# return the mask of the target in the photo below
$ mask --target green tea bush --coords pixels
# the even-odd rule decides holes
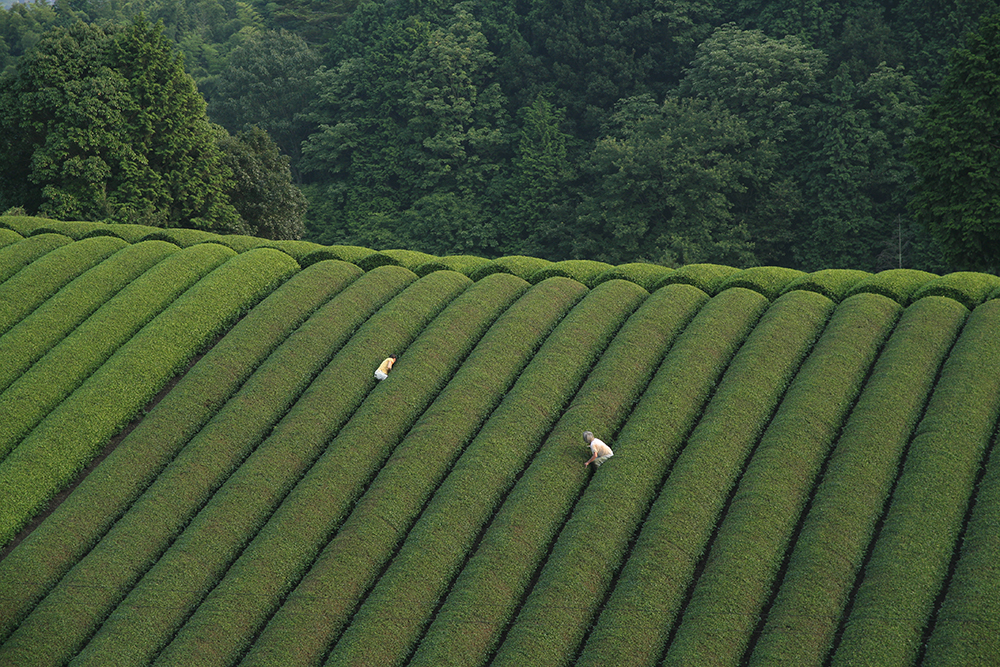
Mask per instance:
[[[780,267],[768,266],[766,267],[756,267],[740,270],[726,277],[720,285],[720,289],[725,289],[733,287],[741,287],[759,292],[770,300],[773,300],[786,291],[790,283],[807,275],[801,271]]]
[[[387,305],[357,334],[323,372],[335,375],[345,387],[342,392],[354,406],[372,384],[370,350],[405,349],[409,373],[393,372],[392,392],[376,392],[360,406],[328,446],[325,439],[289,436],[297,427],[291,412],[272,436],[263,441],[231,475],[102,626],[74,661],[86,665],[141,664],[152,660],[234,562],[250,538],[255,535],[324,449],[337,450],[339,442],[350,443],[350,452],[336,456],[339,463],[352,454],[360,465],[346,466],[354,476],[323,476],[323,498],[312,498],[307,507],[312,511],[328,497],[340,495],[338,487],[363,487],[366,479],[361,463],[377,468],[385,457],[372,452],[380,446],[388,451],[412,424],[506,302],[506,295],[499,304],[486,296],[484,289],[456,299],[472,281],[454,272],[439,273],[416,282]],[[280,526],[281,535],[310,533],[321,544],[330,527],[322,521],[309,521],[300,507],[294,521]],[[264,572],[284,560],[286,538],[275,548],[261,550]],[[268,590],[263,580],[250,581],[254,585],[243,605],[251,608]],[[293,414],[310,423],[319,404],[297,406]],[[285,393],[284,410],[296,392],[267,386],[276,399]],[[309,564],[319,547],[315,544],[298,567],[286,562],[293,572]],[[205,637],[200,635],[195,655],[173,656],[184,664],[204,649]],[[216,657],[230,660],[239,655],[238,646]],[[235,640],[230,628],[221,628],[219,639]],[[323,402],[323,410],[334,412],[337,401]],[[262,622],[273,608],[258,612]],[[449,302],[454,306],[435,318]]]
[[[160,229],[147,235],[143,240],[161,240],[170,242],[184,248],[204,243],[220,243],[220,235],[203,230],[180,228],[171,228],[167,229]]]
[[[514,276],[500,276],[473,285],[451,303],[406,350],[388,380],[379,386],[328,447],[357,462],[355,483],[363,484],[363,467],[371,475],[390,449],[394,451],[312,568],[310,577],[332,565],[337,576],[324,581],[337,587],[336,595],[310,599],[321,603],[327,624],[344,612],[379,573],[463,443],[479,425],[476,417],[498,401],[536,347],[530,337],[513,341],[494,326],[466,358],[483,333],[529,285]],[[255,637],[314,559],[330,533],[329,516],[345,513],[335,496],[315,483],[310,494],[298,493],[291,496],[187,622],[160,657],[168,663],[192,665],[225,663],[225,656],[241,655],[248,647],[248,637]],[[323,646],[324,633],[314,632],[299,641]],[[548,297],[544,317],[556,318],[560,307]],[[299,642],[294,656],[309,652]],[[455,272],[436,277],[455,280]],[[525,332],[524,321],[517,322],[518,330]],[[478,391],[467,391],[471,381]]]
[[[794,290],[800,290],[813,291],[823,295],[838,303],[856,292],[856,288],[861,282],[873,277],[870,273],[865,271],[848,269],[826,269],[799,276],[791,281],[784,289],[783,293]]]
[[[6,503],[0,512],[0,543],[4,543],[56,493],[68,484],[96,454],[99,448],[129,422],[170,378],[180,370],[219,333],[299,268],[288,256],[276,251],[261,250],[234,257],[200,281],[139,333],[133,337],[37,426],[0,465],[0,481],[8,490]],[[0,396],[0,401],[19,385],[20,380]]]
[[[512,255],[494,259],[493,263],[509,273],[530,281],[530,278],[538,271],[553,264],[551,261],[534,257],[519,255]]]
[[[293,276],[245,317],[180,379],[175,388],[149,412],[110,454],[104,463],[88,475],[67,499],[0,563],[0,638],[4,638],[23,617],[118,519],[179,451],[200,430],[255,369],[308,315],[362,273],[354,265],[338,262],[323,262]],[[163,242],[144,242],[132,247],[136,250],[176,246]]]
[[[0,227],[0,248],[13,244],[24,239],[22,235],[13,230],[2,227]]]
[[[555,325],[586,291],[576,282],[557,278],[532,287],[493,324],[450,382],[409,433],[328,546],[268,624],[245,660],[246,664],[269,664],[291,655],[300,665],[318,660],[350,616],[350,612],[410,526],[451,465],[498,404]],[[485,283],[515,284],[521,279],[501,274]],[[276,523],[273,537],[287,541],[287,531],[282,533]],[[305,619],[323,619],[303,632]],[[316,503],[312,498],[302,497],[305,508]],[[380,548],[369,549],[369,543]]]
[[[639,468],[646,494],[634,509],[644,521],[633,549],[577,663],[581,665],[654,665],[678,613],[699,559],[707,545],[726,498],[788,386],[834,308],[830,301],[817,293],[791,292],[769,306],[761,294],[740,288],[721,293],[713,302],[720,307],[715,313],[704,308],[661,372],[665,379],[692,374],[689,368],[705,364],[704,358],[714,359],[714,366],[726,361],[726,355],[712,349],[722,331],[733,340],[740,329],[733,330],[733,305],[723,298],[737,293],[760,310],[747,312],[746,317],[767,308],[755,326],[737,352],[729,341],[729,354],[735,352],[711,399],[660,489],[664,464]],[[679,402],[668,394],[667,408],[656,406],[645,419],[655,425],[678,408],[684,413],[699,414],[697,409]],[[690,425],[667,441],[676,450]],[[688,393],[683,385],[675,387],[667,385],[681,397]],[[645,439],[643,431],[636,433],[638,448]],[[666,438],[654,432],[653,440],[658,442]],[[711,384],[698,390],[705,396]],[[619,486],[630,483],[626,475]]]
[[[856,595],[832,664],[914,664],[924,631],[934,610],[935,600],[943,586],[986,447],[994,433],[1000,407],[1000,302],[991,301],[973,310],[942,370],[941,376],[912,441],[885,520]]]
[[[556,665],[576,654],[607,590],[629,548],[629,542],[666,470],[692,425],[681,417],[660,427],[666,406],[695,415],[764,307],[759,295],[740,290],[731,291],[706,304],[706,295],[691,287],[678,285],[657,291],[651,298],[670,305],[666,312],[643,308],[626,323],[575,400],[576,414],[568,410],[550,438],[559,443],[549,450],[553,462],[539,456],[502,509],[467,570],[477,567],[465,586],[476,591],[479,605],[488,605],[491,590],[505,591],[515,580],[521,585],[506,602],[507,614],[494,621],[493,643],[507,624],[511,626],[492,663]],[[616,456],[592,475],[580,464],[589,454],[579,437],[589,424],[596,424],[604,433],[617,434],[627,416],[630,424],[613,440]],[[553,488],[560,491],[564,512],[548,518],[536,500]],[[503,535],[511,529],[523,534],[525,542],[505,548]],[[655,336],[649,330],[663,314],[664,332]],[[456,640],[452,658],[464,652],[465,642]],[[712,332],[696,342],[692,331]],[[655,420],[660,432],[640,427]],[[527,596],[519,612],[516,606]],[[669,350],[663,363],[656,363]]]
[[[671,273],[674,269],[668,267],[647,263],[630,263],[621,265],[605,270],[594,282],[595,286],[608,280],[621,279],[636,283],[652,293],[665,276]]]
[[[72,243],[72,239],[64,235],[58,234],[41,234],[43,235],[29,237],[21,241],[0,248],[0,284],[8,280],[18,272],[47,253],[65,245]]]
[[[171,255],[148,271],[106,303],[23,374],[0,395],[0,412],[8,416],[0,423],[0,457],[7,456],[38,423],[107,361],[119,348],[129,342],[134,335],[196,282],[235,254],[226,247],[206,246]],[[9,536],[0,531],[0,543],[4,543]]]
[[[957,272],[932,279],[921,286],[914,292],[913,298],[917,299],[933,295],[943,296],[955,299],[971,310],[985,301],[1000,288],[1000,277],[983,273],[967,272]]]
[[[413,271],[419,276],[422,275],[416,268],[427,262],[438,259],[429,254],[420,251],[396,249],[382,251],[383,254],[391,258],[400,265]]]
[[[0,650],[0,657],[45,649],[48,663],[74,655],[103,619],[124,597],[232,473],[265,437],[311,437],[320,445],[350,416],[365,390],[365,385],[344,383],[337,373],[343,369],[330,361],[339,358],[355,359],[358,353],[337,355],[367,319],[414,280],[412,272],[394,266],[362,275],[316,311],[282,343],[188,443],[176,442],[176,456],[162,462],[165,466],[147,489],[137,489],[142,494],[112,528],[32,612]],[[101,593],[91,597],[89,606],[68,618],[63,617],[67,601],[77,595],[81,587],[93,587]],[[292,403],[305,394],[315,398],[297,414],[314,418],[280,421]],[[337,389],[349,400],[337,402],[320,388],[323,377],[337,376]],[[41,640],[53,622],[59,622],[63,629],[58,642]],[[368,331],[388,324],[386,316],[368,327]],[[116,489],[104,486],[94,493],[114,495]],[[180,419],[181,415],[169,411],[164,418]]]
[[[847,299],[838,306],[825,330],[795,378],[748,463],[715,538],[664,662],[668,665],[739,664],[746,650],[816,476],[901,309],[894,301],[875,295],[863,294]]]
[[[935,274],[917,270],[907,269],[892,269],[882,271],[860,281],[851,291],[849,295],[860,293],[875,293],[892,299],[904,306],[912,304],[914,292],[927,282],[936,278]]]
[[[536,283],[551,277],[559,276],[574,279],[589,287],[593,287],[597,284],[599,276],[612,267],[608,264],[592,260],[564,260],[541,268],[530,275],[529,282]]]
[[[785,576],[749,663],[762,667],[781,664],[822,664],[833,643],[837,627],[897,471],[897,467],[934,384],[937,373],[969,312],[954,300],[930,296],[913,304],[903,313],[842,432],[792,552]]]
[[[108,224],[95,228],[83,234],[82,239],[98,236],[114,236],[123,240],[131,244],[136,244],[145,240],[149,235],[160,231],[160,228],[145,225],[131,224]]]
[[[0,337],[0,358],[5,360],[0,366],[0,394],[30,367],[106,302],[158,262],[179,248],[175,245],[163,242],[144,242],[136,245],[129,245],[75,279]]]
[[[50,298],[64,286],[83,273],[92,268],[126,245],[122,240],[105,237],[65,245],[48,253],[0,284],[0,337],[14,325]]]
[[[467,448],[415,524],[402,547],[357,612],[332,651],[327,664],[357,665],[363,660],[369,664],[396,665],[416,643],[437,602],[460,567],[478,532],[512,487],[519,471],[524,469],[616,331],[646,293],[631,283],[613,282],[591,291],[566,317],[536,355],[473,442]],[[381,637],[376,645],[371,641],[374,636]]]
[[[711,296],[718,294],[721,290],[722,283],[728,278],[741,270],[728,266],[704,263],[702,264],[691,264],[680,267],[662,278],[656,285],[657,289],[663,286],[676,283],[689,284],[697,287]]]
[[[927,666],[964,665],[988,665],[1000,655],[1000,564],[996,561],[1000,550],[1000,451],[995,440],[976,499],[976,503],[962,542],[962,551],[927,645],[927,651],[922,664]]]

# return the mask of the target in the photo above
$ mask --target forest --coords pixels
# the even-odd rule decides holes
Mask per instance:
[[[612,263],[771,265],[810,271],[829,268],[997,271],[1000,266],[1000,4],[994,0],[548,0],[523,1],[361,0],[38,0],[0,8],[0,209],[67,220],[100,220],[389,249],[404,248],[440,255],[531,256],[552,260],[589,259]]]

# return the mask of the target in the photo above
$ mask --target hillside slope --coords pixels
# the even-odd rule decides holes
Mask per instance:
[[[0,216],[0,665],[912,665],[990,665],[1000,656],[1000,452],[1000,277],[971,273],[821,271],[810,274],[779,268],[613,266],[512,256],[495,260],[211,235],[190,231]],[[586,467],[585,429],[610,443],[615,455],[599,467]],[[386,381],[376,382],[373,370],[391,352],[400,356]]]

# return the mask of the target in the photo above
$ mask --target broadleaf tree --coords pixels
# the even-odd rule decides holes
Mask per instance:
[[[982,19],[977,30],[968,36],[965,46],[954,51],[942,83],[918,124],[919,134],[909,143],[910,159],[916,170],[918,179],[911,205],[913,212],[940,243],[948,259],[958,267],[971,270],[1000,270],[1000,13]]]
[[[0,165],[0,207],[22,206],[29,211],[63,219],[106,220],[229,231],[244,231],[239,215],[225,194],[232,175],[223,162],[214,131],[205,114],[205,104],[172,44],[162,36],[162,29],[140,18],[126,24],[99,26],[79,22],[67,28],[57,27],[45,33],[37,45],[0,79],[0,153],[8,157]]]

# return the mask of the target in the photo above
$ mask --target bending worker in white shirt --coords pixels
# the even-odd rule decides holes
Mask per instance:
[[[586,468],[592,461],[595,465],[595,467],[599,466],[605,461],[613,456],[613,451],[606,443],[595,437],[591,431],[585,431],[583,435],[586,444],[590,447],[592,454],[591,458],[584,464]]]

